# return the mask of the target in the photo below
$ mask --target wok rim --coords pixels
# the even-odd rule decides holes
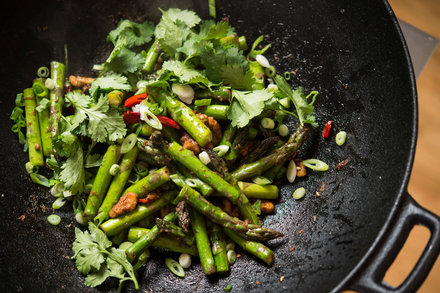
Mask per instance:
[[[413,123],[411,141],[411,145],[408,160],[405,171],[396,200],[383,226],[377,235],[373,243],[361,259],[350,272],[331,292],[341,292],[339,291],[350,289],[352,284],[356,281],[356,275],[361,274],[371,260],[374,252],[382,247],[380,247],[381,242],[385,237],[386,232],[395,225],[394,221],[402,207],[402,203],[410,196],[407,190],[413,164],[417,142],[418,128],[418,101],[417,88],[414,70],[406,41],[395,14],[387,0],[383,0],[385,8],[392,19],[396,32],[397,32],[403,48],[405,57],[408,67],[411,86],[411,91],[413,111]]]

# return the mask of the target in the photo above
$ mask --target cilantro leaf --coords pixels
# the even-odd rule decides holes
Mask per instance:
[[[206,75],[212,82],[217,83],[222,82],[221,69],[225,65],[226,61],[226,55],[225,51],[220,49],[218,50],[205,48],[201,53],[201,62],[206,69],[205,71]]]
[[[101,254],[99,250],[97,245],[91,239],[88,231],[82,232],[79,228],[75,228],[75,234],[76,238],[72,246],[72,249],[75,255],[71,257],[76,259],[76,265],[79,271],[84,274],[88,274],[92,269],[99,270],[102,264],[105,260]]]
[[[61,167],[60,178],[61,181],[64,182],[65,187],[73,193],[71,194],[78,194],[82,193],[84,189],[85,179],[85,175],[83,157],[83,152],[81,147],[78,147],[74,155],[68,158],[65,163],[63,163]]]
[[[103,248],[107,249],[108,248],[112,246],[112,242],[107,239],[107,237],[102,230],[99,229],[96,225],[89,223],[89,229],[91,238]]]
[[[103,156],[102,156],[99,154],[91,154],[87,156],[85,162],[85,166],[83,167],[88,168],[99,167],[101,164]]]
[[[244,72],[243,68],[236,64],[231,66],[228,65],[223,67],[221,73],[224,83],[229,84],[232,88],[246,90],[252,90],[252,87],[255,82],[255,79],[252,72],[248,70]]]
[[[145,61],[145,58],[141,54],[137,54],[126,47],[122,47],[118,54],[105,66],[104,71],[110,71],[122,73],[133,73],[141,69]]]
[[[124,277],[125,271],[123,265],[116,261],[111,258],[107,258],[107,268],[109,272],[109,275],[117,278],[121,279]],[[113,248],[110,250],[112,254],[116,255],[121,259],[126,259],[125,252],[125,250],[117,249]]]
[[[208,49],[204,49],[201,55],[201,63],[205,66],[206,70],[205,71],[207,76],[212,82],[217,83],[224,82],[236,89],[240,89],[251,90],[253,82],[255,81],[253,75],[248,71],[249,67],[249,63],[243,55],[241,50],[235,47],[230,47],[225,49],[221,48],[217,48],[213,50]]]
[[[125,45],[129,48],[135,46],[140,46],[145,44],[151,41],[154,31],[154,26],[151,22],[137,23],[126,19],[120,21],[116,29],[112,30],[107,37],[107,41],[111,41],[115,46],[118,40],[118,39],[125,38]]]
[[[125,135],[127,130],[123,118],[116,109],[109,109],[108,98],[106,95],[101,97],[96,105],[86,111],[89,118],[88,125],[88,134],[94,141],[99,142],[105,142],[107,139],[111,141],[115,141],[126,136]]]
[[[84,249],[79,252],[75,258],[76,258],[76,265],[79,271],[84,274],[88,274],[92,269],[99,270],[101,266],[101,265],[105,260],[102,254],[99,253],[99,249],[95,246],[91,246],[91,247]]]
[[[181,52],[185,54],[187,56],[185,61],[186,61],[191,58],[202,55],[201,54],[204,49],[209,48],[213,48],[213,44],[211,42],[204,40],[198,40],[194,38],[190,38],[192,39],[185,40],[185,41],[182,46],[183,47],[176,48],[177,52]]]
[[[209,86],[210,82],[200,71],[195,69],[188,64],[180,61],[172,60],[168,60],[170,61],[165,61],[162,67],[163,70],[172,72],[176,77],[178,77],[181,83],[202,83]]]
[[[212,25],[209,29],[207,34],[205,38],[208,39],[219,39],[224,37],[228,35],[230,27],[228,22],[224,21],[221,21],[216,24]],[[201,28],[201,32],[203,31]]]
[[[179,21],[183,23],[188,27],[191,28],[200,23],[201,19],[194,11],[187,10],[183,10],[176,8],[171,8],[166,11],[164,11],[160,9],[163,15],[162,17],[168,18],[169,19],[173,22],[175,22]]]
[[[88,96],[77,92],[70,92],[65,96],[75,108],[76,112],[72,120],[72,129],[74,129],[88,118],[87,123],[87,135],[97,142],[114,141],[125,136],[126,131],[126,127],[122,117],[117,110],[109,107],[108,95],[101,95],[96,105],[91,104],[92,99]]]
[[[155,29],[155,36],[159,41],[159,43],[163,50],[173,57],[175,56],[177,48],[181,47],[183,41],[186,37],[189,32],[184,30],[189,29],[184,26],[176,24],[166,17],[162,16],[161,20],[158,24]]]
[[[229,110],[228,117],[231,121],[232,126],[235,126],[240,128],[244,127],[249,124],[250,120],[255,117],[259,115],[264,109],[265,105],[265,101],[271,99],[273,94],[265,89],[264,90],[248,91],[244,91],[232,90],[232,99],[231,104]]]
[[[315,117],[313,114],[314,109],[313,102],[309,104],[303,91],[301,87],[293,91],[289,85],[283,77],[277,74],[274,79],[280,91],[284,94],[289,97],[290,100],[294,103],[301,125],[304,125],[304,123],[310,124],[315,127],[318,125],[315,121]]]
[[[198,24],[201,20],[193,11],[183,10],[172,8],[166,11],[161,10],[163,14],[160,21],[156,26],[154,34],[160,45],[167,54],[173,57],[177,54],[177,49],[181,47],[184,41],[190,36],[195,36],[195,33],[190,29],[194,26]]]
[[[94,224],[90,222],[88,227],[90,232],[86,231],[82,233],[80,229],[75,228],[75,240],[72,247],[74,254],[72,257],[75,261],[77,268],[81,273],[86,274],[85,284],[91,287],[95,287],[103,283],[107,277],[112,276],[120,279],[120,285],[123,281],[130,280],[134,281],[135,289],[139,288],[133,267],[126,257],[124,250],[115,249],[104,233]],[[128,278],[124,275],[128,273]]]
[[[78,227],[75,227],[75,238],[76,238],[72,246],[72,249],[75,255],[71,257],[74,258],[79,254],[81,250],[86,249],[94,245],[93,241],[91,240],[89,232],[87,231],[82,232]]]
[[[103,265],[98,271],[91,273],[86,276],[84,284],[90,287],[95,287],[101,284],[110,276],[109,271],[106,267],[106,266]]]
[[[98,88],[106,91],[115,90],[127,91],[131,91],[132,89],[131,85],[128,82],[127,78],[119,74],[111,74],[101,77],[99,77],[95,80],[92,82],[90,90],[91,96],[95,96],[97,92]]]

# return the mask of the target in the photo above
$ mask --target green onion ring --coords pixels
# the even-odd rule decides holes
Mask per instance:
[[[66,199],[64,197],[60,197],[58,198],[53,202],[52,207],[52,208],[56,210],[62,207],[66,203]]]
[[[136,145],[137,141],[137,135],[134,133],[132,133],[126,137],[121,145],[121,154],[123,154],[127,153]]]
[[[292,197],[296,200],[298,200],[304,197],[306,192],[304,187],[299,187],[301,188],[297,188],[292,195]]]
[[[49,223],[55,226],[59,224],[61,221],[61,220],[60,216],[54,214],[50,214],[52,215],[49,215],[47,219]]]
[[[336,144],[340,146],[344,145],[346,141],[347,133],[345,131],[341,131],[337,133],[335,138]]]
[[[48,77],[50,72],[48,68],[44,66],[39,68],[38,68],[37,72],[37,76],[41,78],[45,78]]]
[[[165,263],[169,270],[174,274],[180,277],[184,277],[185,273],[181,265],[176,261],[170,258],[166,258],[165,261]]]
[[[287,81],[291,79],[291,75],[290,72],[286,71],[284,74],[284,77]]]
[[[276,71],[274,67],[275,66],[271,66],[266,68],[265,67],[264,71],[266,75],[268,78],[272,78],[275,77],[276,73]]]
[[[302,161],[304,165],[305,166],[313,170],[320,171],[327,171],[329,167],[326,163],[317,159],[309,159]]]
[[[150,126],[158,130],[162,130],[162,125],[158,118],[150,111],[151,110],[146,109],[144,110],[143,110],[146,117],[145,122]]]

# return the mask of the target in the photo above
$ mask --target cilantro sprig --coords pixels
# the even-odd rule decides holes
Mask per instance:
[[[294,92],[287,82],[281,75],[275,76],[275,81],[280,91],[284,94],[293,102],[299,119],[302,126],[306,123],[310,124],[315,127],[318,125],[315,121],[315,117],[313,114],[314,108],[313,103],[314,105],[316,94],[309,104],[305,95],[301,87],[298,87]]]
[[[118,111],[109,107],[109,100],[106,95],[102,95],[96,104],[93,104],[93,99],[89,96],[79,92],[73,91],[66,94],[66,99],[74,106],[76,110],[71,123],[72,124],[71,129],[76,129],[82,124],[87,124],[86,133],[80,133],[91,137],[94,141],[98,142],[115,141],[124,137],[127,130],[122,115],[120,115]]]
[[[137,281],[134,270],[131,264],[127,259],[124,250],[114,248],[103,231],[100,230],[97,226],[90,222],[88,227],[89,231],[82,232],[79,228],[75,228],[75,240],[72,246],[74,254],[72,257],[75,261],[77,269],[83,274],[87,275],[85,279],[85,284],[91,287],[95,287],[103,283],[109,277],[114,277],[120,279],[118,292],[121,290],[123,282],[132,280],[136,289],[140,289]]]

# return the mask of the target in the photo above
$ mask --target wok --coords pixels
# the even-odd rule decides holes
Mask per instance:
[[[292,77],[292,85],[321,92],[315,108],[319,125],[333,119],[337,128],[348,133],[347,145],[338,148],[332,141],[323,142],[317,128],[299,155],[304,158],[316,157],[329,163],[331,171],[322,173],[312,172],[306,178],[281,187],[281,199],[286,202],[277,205],[275,214],[266,217],[263,224],[284,232],[286,237],[268,243],[277,256],[273,266],[267,266],[244,254],[233,267],[229,276],[208,278],[201,273],[200,265],[192,265],[184,279],[175,278],[166,268],[161,254],[155,255],[139,275],[141,286],[155,292],[172,291],[221,292],[226,284],[232,284],[234,292],[290,291],[305,292],[322,292],[343,290],[412,292],[417,289],[428,273],[440,250],[440,219],[416,204],[406,190],[415,148],[417,125],[417,103],[415,82],[407,48],[393,13],[386,1],[324,1],[243,1],[217,0],[219,17],[228,17],[240,35],[245,35],[250,42],[263,33],[273,47],[267,56],[280,72],[298,70]],[[60,1],[9,2],[2,10],[1,27],[2,52],[0,87],[1,94],[0,171],[1,184],[0,243],[0,292],[74,292],[115,290],[117,283],[110,282],[96,289],[88,289],[70,257],[74,223],[71,210],[66,205],[59,213],[63,222],[57,227],[50,226],[45,218],[52,212],[50,206],[53,200],[47,191],[31,182],[24,168],[27,159],[10,128],[8,117],[13,106],[15,94],[30,85],[37,68],[54,60],[63,61],[63,45],[67,43],[69,50],[69,73],[88,75],[92,65],[103,61],[110,48],[104,38],[120,18],[158,21],[161,13],[156,9],[174,7],[193,9],[204,18],[208,17],[208,1],[79,1]],[[431,232],[431,237],[415,268],[400,287],[392,288],[382,281],[385,272],[403,244],[413,226],[419,224],[426,226]],[[290,197],[293,188],[305,186],[308,194],[303,201],[295,201]],[[340,171],[335,170],[336,163],[349,159],[348,165]],[[325,191],[315,196],[322,183],[326,182]],[[16,219],[22,215],[26,216],[24,220]]]

